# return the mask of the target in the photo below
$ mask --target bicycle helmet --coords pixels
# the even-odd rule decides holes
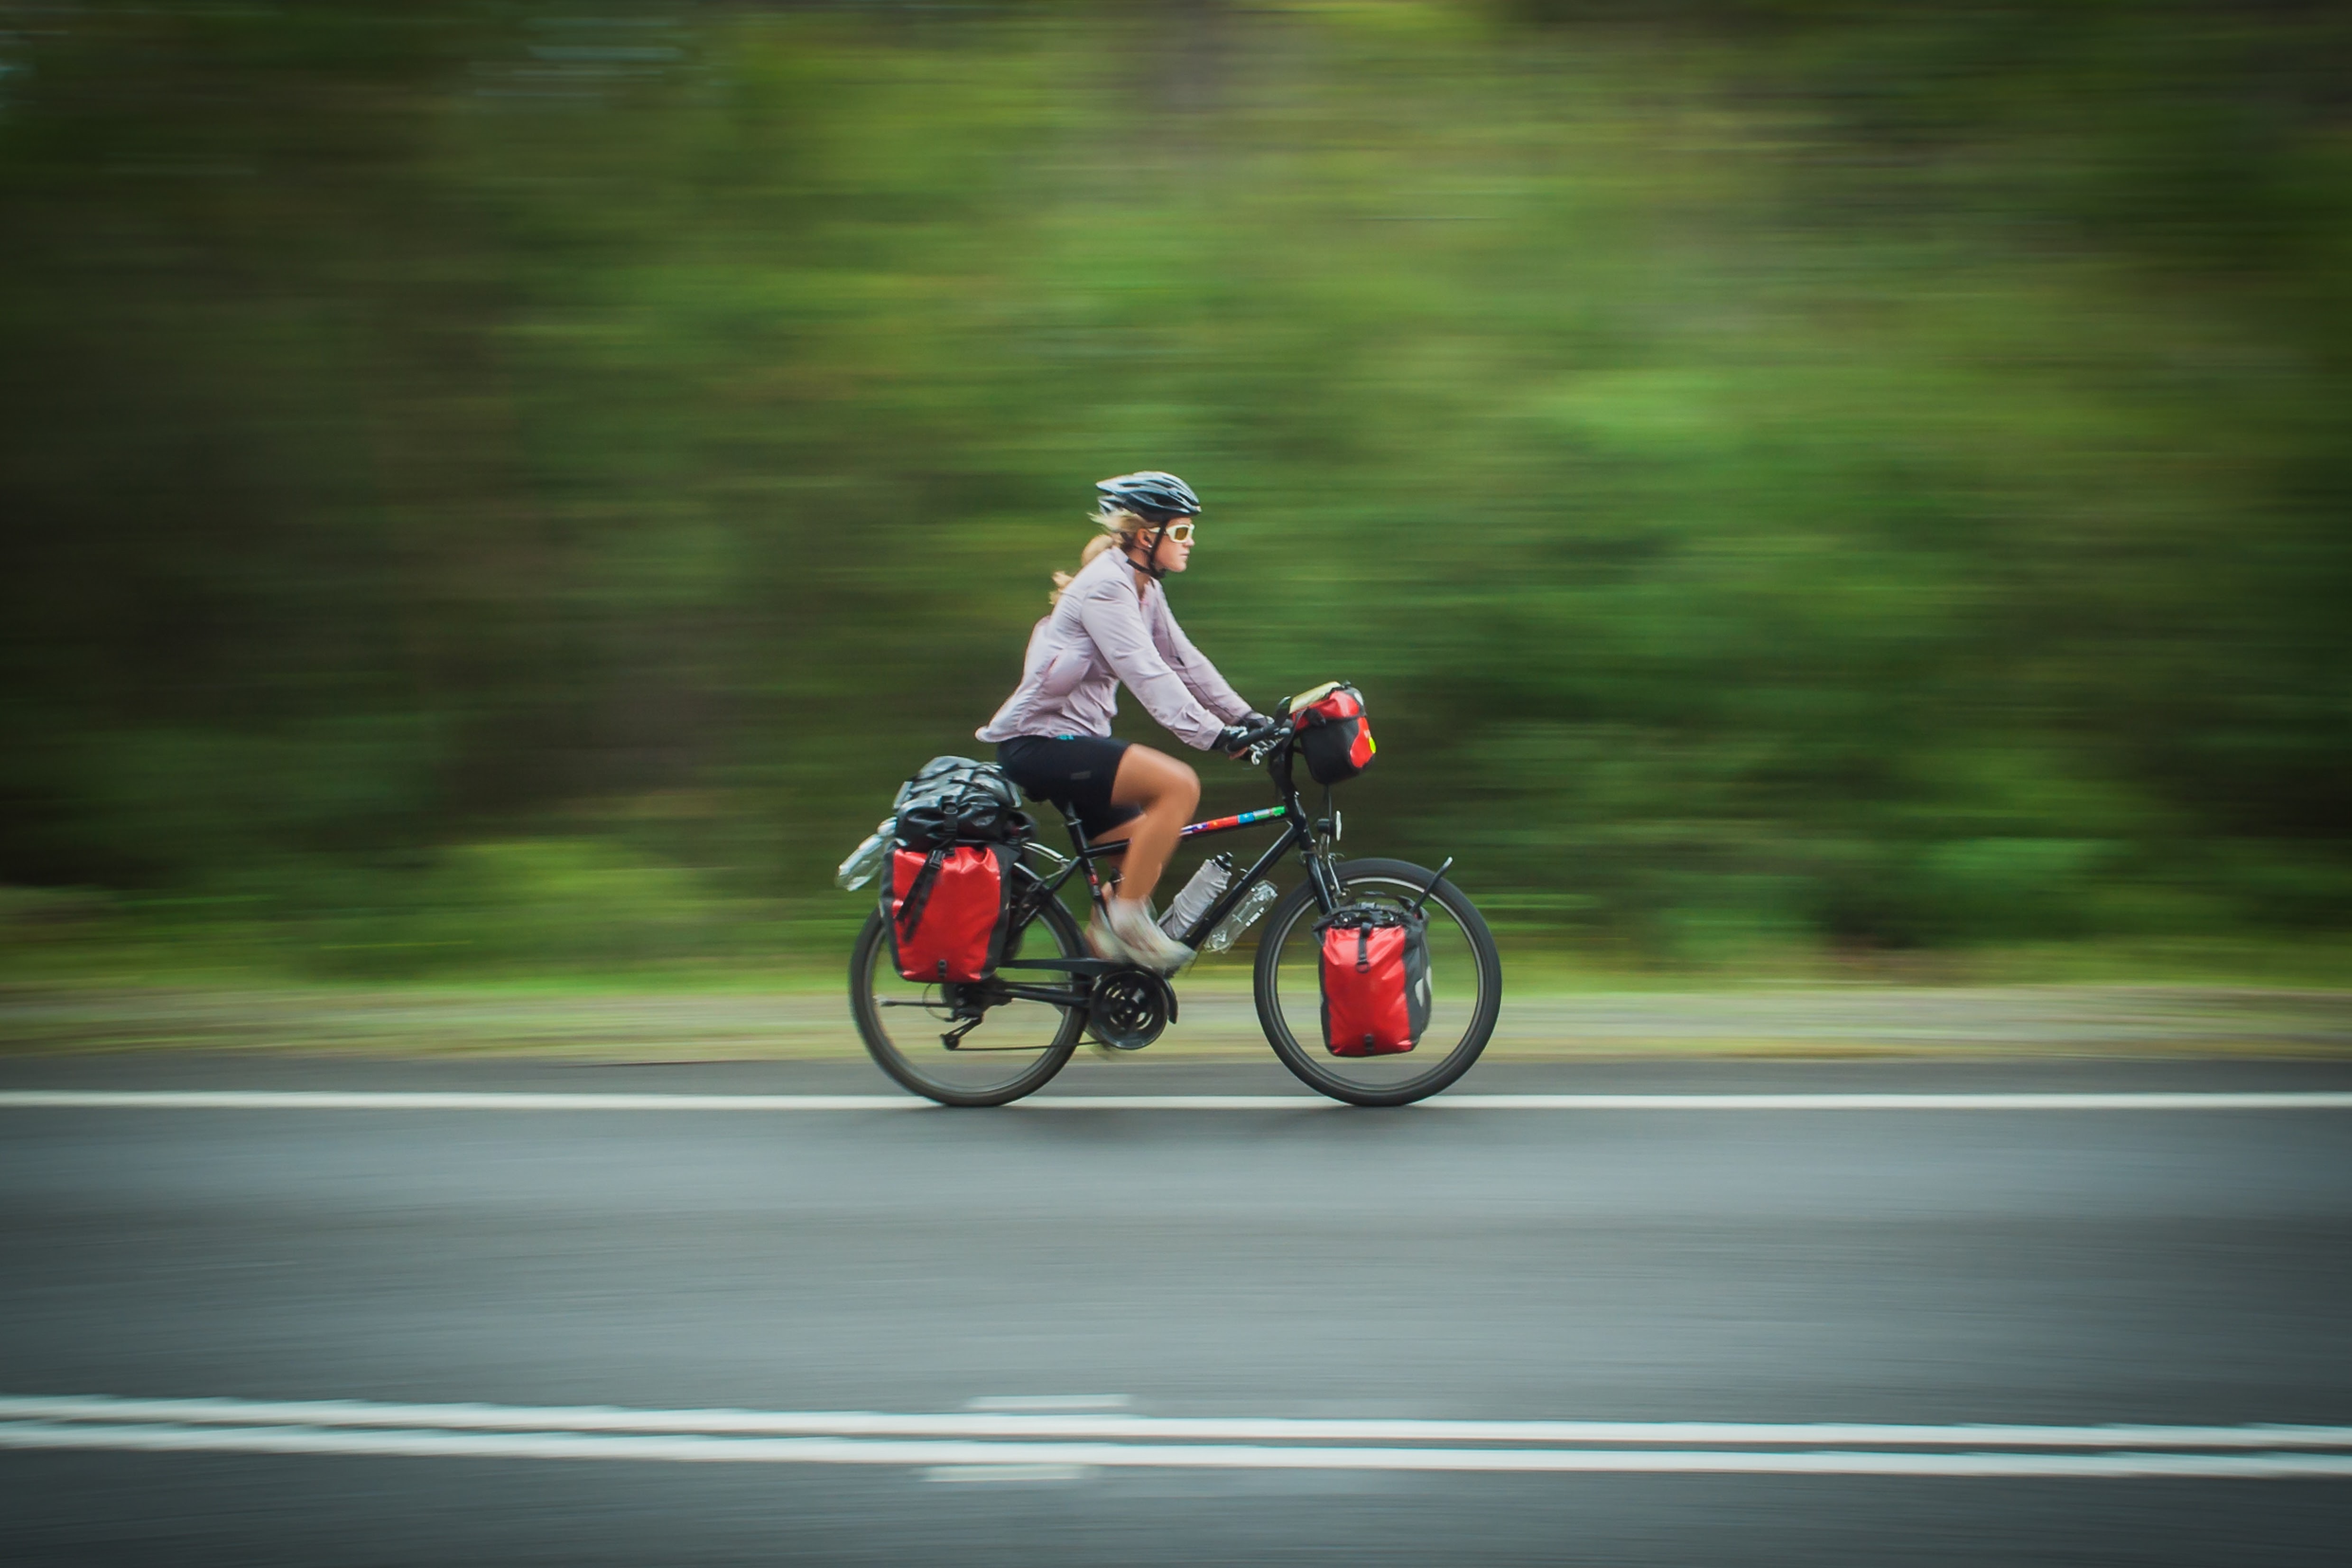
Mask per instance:
[[[1197,515],[1202,509],[1198,497],[1181,478],[1161,471],[1140,471],[1097,482],[1096,488],[1102,493],[1097,507],[1101,514],[1131,513],[1155,525],[1140,569],[1156,582],[1165,577],[1165,570],[1156,565],[1158,548],[1170,524],[1178,517]]]
[[[1197,515],[1202,509],[1198,497],[1182,480],[1169,473],[1143,470],[1098,482],[1095,487],[1103,494],[1097,507],[1105,513],[1119,510],[1130,511],[1154,523],[1163,523],[1179,516]]]

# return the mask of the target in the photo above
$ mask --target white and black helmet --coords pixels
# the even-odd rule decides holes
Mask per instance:
[[[1150,522],[1163,523],[1175,517],[1197,515],[1202,509],[1197,495],[1180,478],[1165,472],[1141,471],[1098,481],[1096,487],[1101,495],[1097,509],[1106,514],[1119,511],[1133,513]]]

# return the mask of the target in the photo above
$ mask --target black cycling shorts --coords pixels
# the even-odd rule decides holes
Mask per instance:
[[[1023,736],[1005,740],[997,747],[997,764],[1032,798],[1077,810],[1085,832],[1092,839],[1142,814],[1140,806],[1114,804],[1112,792],[1120,760],[1130,742],[1106,737],[1041,737]]]

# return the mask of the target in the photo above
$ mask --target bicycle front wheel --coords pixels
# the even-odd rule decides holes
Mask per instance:
[[[997,1106],[1041,1088],[1070,1059],[1086,1024],[1087,1009],[1005,996],[1000,986],[1013,976],[1001,970],[997,982],[960,988],[908,981],[899,976],[892,961],[887,929],[878,910],[867,921],[853,951],[850,979],[853,1011],[860,1035],[876,1063],[902,1087],[947,1105]],[[1078,927],[1060,901],[1047,897],[1009,937],[1004,956],[1085,956]],[[1071,987],[1076,982],[1066,971],[1019,970],[1019,983],[1048,988]],[[985,1006],[979,1023],[960,1032],[959,1004]]]
[[[1322,1040],[1319,941],[1312,929],[1321,914],[1309,883],[1294,888],[1269,915],[1258,947],[1254,989],[1262,1027],[1276,1055],[1296,1076],[1322,1093],[1360,1106],[1403,1105],[1436,1093],[1466,1073],[1484,1050],[1499,1015],[1501,979],[1499,956],[1488,927],[1469,901],[1450,881],[1440,881],[1425,904],[1433,1004],[1429,1024],[1413,1051],[1387,1056],[1359,1058],[1332,1056]],[[1346,903],[1370,903],[1400,907],[1417,902],[1430,884],[1432,871],[1402,861],[1364,858],[1337,867]]]

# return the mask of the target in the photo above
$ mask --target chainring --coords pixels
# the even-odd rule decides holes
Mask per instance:
[[[1138,1051],[1155,1041],[1177,1015],[1177,1002],[1172,990],[1164,977],[1139,967],[1112,970],[1097,977],[1090,998],[1088,1034],[1100,1044],[1121,1051]]]

